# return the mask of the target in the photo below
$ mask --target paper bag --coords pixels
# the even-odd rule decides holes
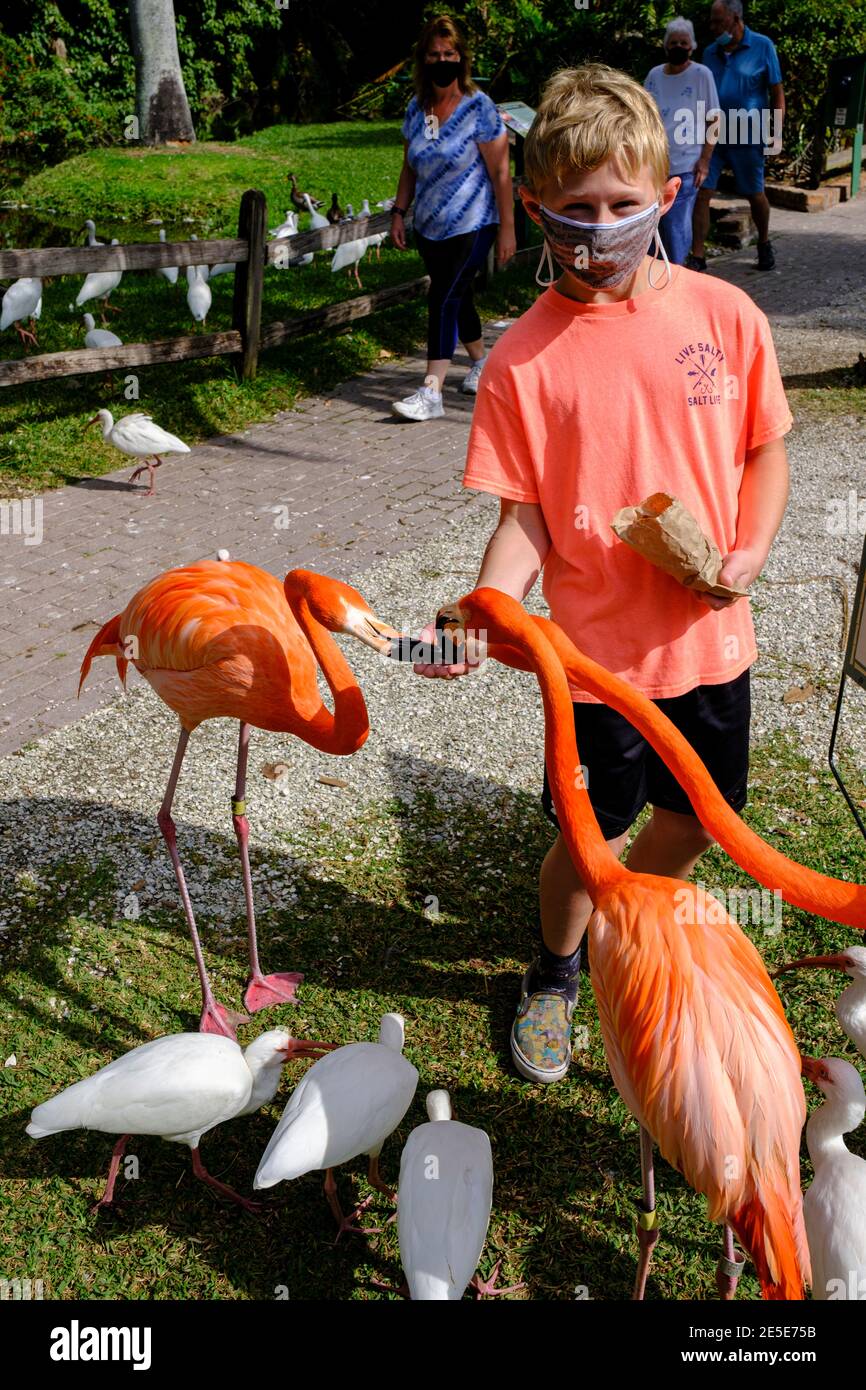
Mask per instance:
[[[662,492],[652,495],[639,505],[621,509],[610,523],[616,535],[649,561],[690,589],[720,597],[740,597],[747,591],[718,583],[718,576],[722,566],[722,557],[717,547],[701,530],[696,520],[679,499]]]

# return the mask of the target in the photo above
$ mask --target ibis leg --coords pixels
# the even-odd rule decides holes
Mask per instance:
[[[370,1234],[379,1233],[380,1228],[362,1228],[356,1224],[356,1220],[370,1204],[374,1198],[369,1197],[360,1203],[347,1218],[343,1212],[337,1194],[337,1188],[332,1169],[328,1168],[325,1174],[324,1191],[328,1204],[337,1223],[338,1228],[335,1245],[345,1231],[360,1234]]]
[[[248,845],[249,829],[245,811],[245,791],[250,733],[250,725],[242,722],[240,726],[235,794],[232,803],[232,820],[240,851],[246,905],[250,967],[250,976],[244,998],[244,1005],[251,1013],[272,1005],[283,1003],[296,1003],[296,986],[304,979],[300,973],[277,973],[264,976],[261,970],[258,953],[253,892]]]
[[[193,1169],[195,1176],[203,1181],[215,1190],[247,1211],[254,1213],[262,1211],[262,1204],[244,1197],[229,1186],[213,1176],[205,1169],[201,1159],[199,1146],[191,1150]]]
[[[114,1147],[105,1188],[100,1199],[92,1208],[94,1212],[112,1205],[114,1198],[114,1189],[119,1168],[127,1144],[131,1136],[126,1134],[120,1137]]]
[[[200,1031],[222,1034],[235,1039],[235,1025],[246,1020],[244,1015],[228,1011],[215,1000],[204,961],[203,952],[185,879],[177,848],[176,827],[171,815],[171,809],[184,755],[189,741],[189,731],[182,729],[164,798],[157,819],[172,861],[192,942],[197,969],[201,986],[203,1007],[199,1027]]]

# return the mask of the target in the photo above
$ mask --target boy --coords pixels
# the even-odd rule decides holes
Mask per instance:
[[[487,545],[477,582],[523,599],[542,570],[550,614],[583,651],[657,701],[703,759],[727,801],[739,812],[746,802],[750,706],[748,671],[757,654],[748,599],[724,600],[692,593],[616,539],[609,524],[616,511],[662,489],[679,497],[723,553],[722,583],[745,588],[760,574],[785,509],[789,477],[783,436],[792,425],[766,318],[742,290],[647,255],[657,222],[674,202],[680,179],[667,177],[669,153],[663,124],[651,96],[626,75],[595,64],[559,72],[548,82],[525,148],[524,206],[545,232],[546,250],[564,272],[490,352],[477,399],[463,484],[500,497],[500,520]],[[632,870],[686,879],[711,841],[677,782],[629,722],[579,689],[572,689],[577,742],[595,815],[615,854],[622,851],[631,825],[649,800],[653,815],[633,842],[626,862]],[[592,906],[560,836],[544,859],[540,881],[541,948],[526,974],[510,1040],[518,1072],[536,1082],[555,1082],[568,1072],[582,939]],[[415,666],[420,675],[454,677],[467,666]],[[546,777],[542,798],[549,819],[556,821]]]

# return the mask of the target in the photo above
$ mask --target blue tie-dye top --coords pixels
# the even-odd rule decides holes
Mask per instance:
[[[473,231],[499,221],[493,187],[478,145],[491,141],[504,131],[505,126],[493,101],[482,91],[462,95],[455,110],[439,129],[436,138],[431,138],[428,129],[429,122],[415,97],[411,99],[402,128],[403,137],[408,143],[407,158],[416,176],[414,226],[424,236],[436,241]]]

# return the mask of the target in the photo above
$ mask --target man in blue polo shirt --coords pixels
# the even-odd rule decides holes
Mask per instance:
[[[758,236],[758,269],[771,271],[776,260],[769,238],[770,206],[764,190],[765,145],[774,154],[779,153],[785,106],[780,67],[775,47],[770,39],[752,31],[744,25],[742,0],[715,0],[710,11],[710,28],[715,40],[705,49],[701,59],[715,79],[722,116],[720,138],[711,161],[708,175],[698,194],[694,215],[692,252],[686,263],[691,269],[706,270],[704,241],[709,227],[709,203],[724,166],[731,165],[739,192],[748,197]]]

